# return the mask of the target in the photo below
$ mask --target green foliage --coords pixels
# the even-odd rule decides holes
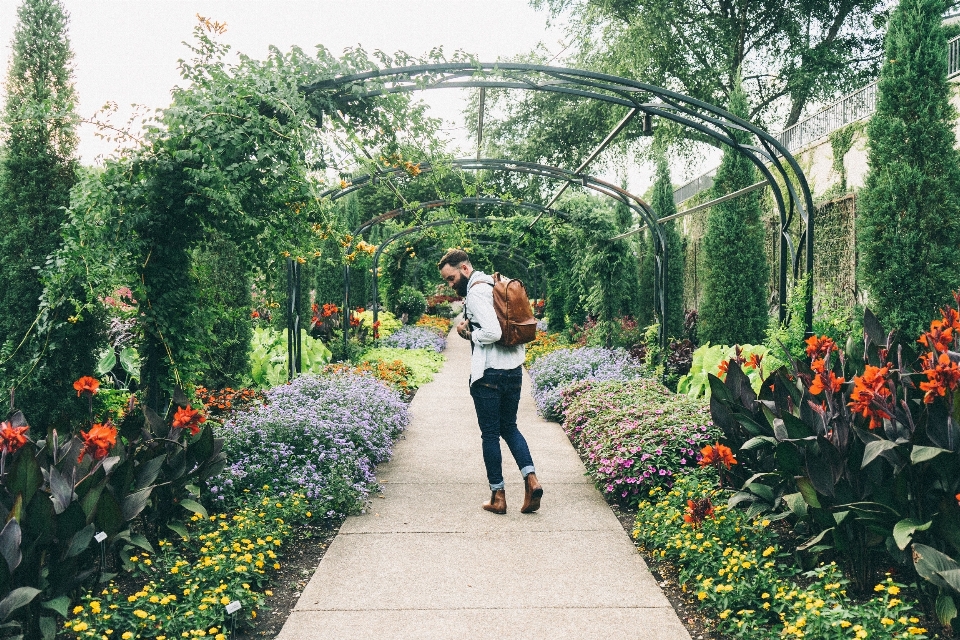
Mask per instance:
[[[900,3],[890,18],[879,85],[877,109],[868,126],[870,171],[858,201],[857,224],[861,279],[869,291],[871,306],[883,322],[908,334],[920,333],[937,306],[947,303],[960,278],[960,153],[955,148],[955,111],[950,102],[951,84],[947,81],[946,38],[941,22],[944,6],[940,0],[909,0]]]
[[[397,360],[401,361],[411,371],[411,375],[408,379],[408,388],[415,389],[431,381],[435,373],[439,371],[444,361],[444,355],[429,349],[416,349],[386,348],[382,347],[368,350],[361,356],[360,361],[375,363],[379,361],[390,363]]]
[[[391,313],[382,309],[378,311],[377,317],[380,324],[378,329],[380,338],[384,338],[390,335],[402,326],[401,322]],[[372,329],[373,321],[373,310],[367,309],[361,314],[359,314],[363,328]]]
[[[753,192],[711,207],[708,217],[706,234],[703,240],[704,269],[703,300],[700,306],[698,330],[700,341],[720,344],[758,344],[762,342],[768,325],[767,292],[768,272],[764,247],[764,232],[760,216],[759,194]],[[712,194],[718,198],[756,183],[756,170],[747,158],[732,149],[727,149],[716,174]],[[740,89],[732,95],[729,110],[736,115],[746,117],[748,108],[745,94]],[[742,144],[749,141],[742,131],[734,135]]]
[[[862,324],[856,310],[843,306],[841,297],[834,295],[833,287],[829,284],[819,284],[814,293],[813,333],[821,336],[825,335],[839,344],[846,344],[848,352],[859,348],[862,341]],[[783,360],[805,357],[807,335],[804,323],[806,293],[810,277],[806,275],[798,280],[788,296],[788,322],[781,326],[772,318],[765,345]]]
[[[728,472],[738,488],[748,484],[735,498],[771,510],[783,504],[796,521],[796,532],[810,538],[799,549],[831,553],[846,566],[848,576],[860,591],[870,587],[880,570],[892,563],[917,574],[926,597],[944,604],[936,606],[944,625],[960,594],[960,583],[953,580],[952,565],[943,559],[935,570],[925,563],[934,558],[960,556],[960,509],[956,496],[960,491],[960,437],[954,417],[960,405],[957,366],[945,353],[958,347],[952,331],[942,334],[943,327],[959,327],[957,310],[947,308],[921,341],[931,351],[918,358],[914,339],[887,333],[870,311],[864,312],[865,363],[849,358],[831,342],[821,337],[810,344],[812,360],[773,372],[763,383],[758,396],[747,388],[739,365],[731,362],[725,382],[711,376],[713,421],[725,432],[722,441],[734,451],[740,464]],[[887,363],[891,357],[902,363],[896,368]]]
[[[250,313],[252,308],[251,281],[247,275],[245,261],[241,260],[234,245],[222,239],[215,239],[206,244],[195,253],[193,263],[195,276],[199,285],[199,304],[198,313],[205,318],[209,333],[202,346],[200,357],[206,364],[199,382],[205,387],[216,389],[242,386],[242,381],[250,372],[249,354],[252,336]]]
[[[250,351],[250,375],[257,386],[261,388],[268,388],[285,383],[288,378],[288,330],[277,331],[267,327],[258,327],[252,330],[252,339]],[[301,365],[303,373],[319,374],[331,360],[331,353],[321,340],[310,337],[305,330],[301,329]]]
[[[416,323],[426,310],[427,305],[425,295],[418,290],[409,286],[403,286],[399,291],[395,305],[395,312],[397,316],[407,314],[407,323],[412,324]]]
[[[840,175],[840,188],[841,192],[847,192],[847,177],[846,168],[844,162],[845,157],[852,147],[854,139],[864,128],[862,123],[853,123],[832,132],[829,136],[833,158],[832,169]]]
[[[0,388],[16,388],[20,406],[30,406],[33,421],[39,425],[57,424],[61,429],[82,416],[68,400],[71,382],[93,369],[93,357],[103,343],[103,310],[92,308],[85,314],[58,296],[41,309],[40,302],[44,291],[38,270],[48,264],[48,258],[60,245],[60,227],[66,219],[64,209],[70,205],[70,191],[77,180],[75,94],[72,75],[72,55],[67,35],[67,16],[60,0],[26,0],[20,4],[12,45],[12,55],[5,86],[6,100],[3,116],[4,147],[0,156],[0,253],[5,257],[0,264],[0,309]],[[66,283],[70,292],[77,292],[78,284],[74,281]]]
[[[690,371],[679,379],[677,386],[677,393],[687,395],[693,398],[710,398],[711,390],[709,379],[710,375],[722,377],[721,363],[725,366],[732,361],[742,360],[743,371],[747,376],[755,393],[760,392],[760,386],[765,378],[764,372],[769,373],[782,367],[784,363],[777,359],[765,345],[737,345],[732,347],[725,345],[711,345],[707,343],[697,348],[694,352]],[[746,364],[754,355],[759,359],[761,367],[750,366]]]
[[[903,584],[888,577],[876,584],[869,598],[859,599],[847,589],[849,583],[835,563],[821,564],[800,576],[803,567],[787,552],[786,545],[768,521],[723,504],[728,494],[712,483],[714,474],[679,476],[673,489],[654,488],[639,506],[633,536],[649,552],[668,561],[679,570],[679,580],[685,590],[696,595],[697,602],[718,633],[748,640],[769,640],[786,637],[812,637],[836,640],[851,638],[927,638],[926,630],[918,626],[920,609]]]
[[[149,549],[161,527],[183,515],[183,508],[190,503],[190,496],[224,468],[225,459],[209,425],[200,425],[198,415],[190,428],[177,428],[150,410],[132,411],[128,409],[118,427],[97,422],[81,435],[60,434],[56,429],[31,433],[21,412],[2,424],[5,441],[0,484],[0,506],[6,515],[6,525],[0,533],[0,593],[7,597],[24,588],[36,589],[35,599],[23,602],[23,608],[14,612],[12,619],[23,626],[26,637],[34,637],[53,621],[50,603],[97,576],[99,549],[93,535],[101,531],[107,533],[102,547],[110,556],[128,554],[131,545]],[[89,391],[72,400],[82,407],[93,407]],[[26,432],[18,437],[16,428]]]
[[[668,337],[680,337],[683,331],[684,317],[684,306],[683,297],[685,262],[685,245],[675,221],[670,221],[662,224],[665,241],[667,265],[666,318],[661,321]],[[676,207],[674,202],[673,187],[666,155],[660,151],[656,160],[656,176],[651,204],[659,219],[676,213]],[[648,244],[648,251],[644,254],[645,262],[647,255],[653,256],[653,247]]]

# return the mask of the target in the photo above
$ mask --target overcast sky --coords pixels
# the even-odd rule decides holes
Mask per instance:
[[[169,105],[171,87],[178,82],[177,60],[188,55],[182,42],[190,39],[197,13],[229,25],[224,40],[236,50],[255,58],[264,58],[270,44],[285,50],[296,44],[309,51],[319,43],[339,55],[345,47],[361,45],[370,52],[379,49],[391,53],[401,50],[419,56],[440,45],[448,55],[461,48],[487,62],[529,51],[542,42],[550,51],[562,50],[560,30],[547,28],[547,14],[531,9],[526,0],[68,0],[62,1],[70,15],[69,35],[75,56],[76,85],[80,100],[79,115],[89,117],[109,100],[127,109],[132,102],[154,108]],[[0,39],[5,77],[19,0],[0,0]],[[446,91],[421,94],[443,119],[457,118],[464,102],[460,92]],[[97,155],[109,152],[112,146],[96,138],[90,125],[81,129],[80,154],[84,163],[92,163]]]

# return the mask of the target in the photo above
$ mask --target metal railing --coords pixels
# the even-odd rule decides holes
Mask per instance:
[[[798,122],[775,136],[791,153],[795,152],[812,143],[847,125],[867,118],[875,112],[876,106],[878,82],[874,81],[842,98],[818,112]],[[679,204],[712,186],[716,168],[686,184],[674,191],[674,202]],[[960,76],[960,35],[948,41],[948,80]]]

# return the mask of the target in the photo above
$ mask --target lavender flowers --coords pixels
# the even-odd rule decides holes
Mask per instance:
[[[435,331],[424,327],[407,325],[402,327],[382,340],[381,345],[385,347],[408,349],[428,349],[440,353],[446,348],[446,340]]]

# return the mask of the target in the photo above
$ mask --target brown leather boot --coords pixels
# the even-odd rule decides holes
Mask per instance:
[[[482,504],[482,509],[498,514],[505,514],[507,509],[505,497],[505,490],[501,489],[492,492],[490,501]]]
[[[537,511],[540,507],[540,503],[543,492],[542,488],[534,473],[529,473],[525,479],[525,496],[523,504],[521,508],[521,513],[531,513]]]

